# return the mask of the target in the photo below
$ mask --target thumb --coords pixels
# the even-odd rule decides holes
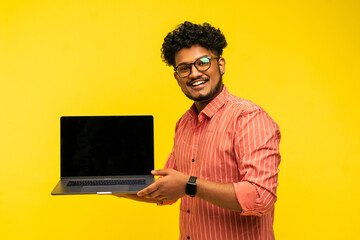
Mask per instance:
[[[161,169],[159,170],[152,170],[151,173],[153,175],[161,176],[165,176],[169,174],[169,170],[167,169]]]

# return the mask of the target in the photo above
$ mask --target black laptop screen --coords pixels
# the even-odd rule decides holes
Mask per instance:
[[[154,166],[154,148],[153,125],[153,116],[99,116],[93,117],[85,116],[83,117],[61,117],[61,177],[107,176],[132,175],[149,175]]]

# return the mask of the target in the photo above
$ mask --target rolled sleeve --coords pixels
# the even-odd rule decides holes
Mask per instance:
[[[234,187],[237,199],[242,208],[242,212],[245,213],[254,212],[255,208],[255,204],[257,196],[257,193],[255,187],[248,182],[244,181],[242,182],[234,183]]]
[[[276,189],[278,185],[278,167],[281,158],[279,152],[280,133],[278,125],[270,118],[266,112],[261,109],[256,109],[244,114],[238,119],[237,127],[238,127],[235,139],[235,152],[237,161],[242,178],[240,182],[234,183],[235,192],[237,199],[243,210],[242,215],[261,215],[266,214],[272,211],[277,198],[276,195]]]

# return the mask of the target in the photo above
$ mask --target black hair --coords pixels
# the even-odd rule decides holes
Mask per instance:
[[[210,50],[218,56],[221,56],[223,52],[223,48],[227,47],[227,43],[225,37],[220,29],[216,29],[207,23],[203,23],[202,25],[196,24],[190,22],[186,21],[179,25],[176,29],[169,33],[167,35],[164,39],[164,43],[162,44],[161,55],[162,59],[167,65],[175,67],[175,54],[179,51],[184,48],[189,48],[197,44],[205,48]]]

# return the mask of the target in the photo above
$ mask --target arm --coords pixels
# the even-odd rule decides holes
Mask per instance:
[[[165,200],[163,201],[175,200],[184,196],[185,196],[185,188],[188,181],[189,177],[175,170],[171,169],[160,169],[162,170],[152,171],[152,174],[162,176],[162,178],[160,178],[154,183],[148,187],[139,192],[138,195],[139,197],[144,198],[155,200]],[[205,200],[211,203],[220,207],[228,209],[233,211],[237,211],[241,212],[242,209],[236,198],[234,187],[232,183],[226,184],[219,183],[198,179],[197,182],[197,189],[196,196]]]
[[[220,183],[212,182],[200,179],[197,179],[197,191],[196,196],[215,205],[232,211],[241,212],[242,208],[238,201],[236,197],[234,186],[232,183]]]
[[[236,132],[234,142],[234,146],[235,156],[242,180],[234,184],[235,191],[238,201],[243,209],[243,215],[262,215],[271,212],[277,199],[276,194],[276,190],[278,183],[278,166],[280,162],[279,143],[281,137],[278,125],[272,120],[266,112],[261,109],[253,109],[242,114],[236,124]]]

